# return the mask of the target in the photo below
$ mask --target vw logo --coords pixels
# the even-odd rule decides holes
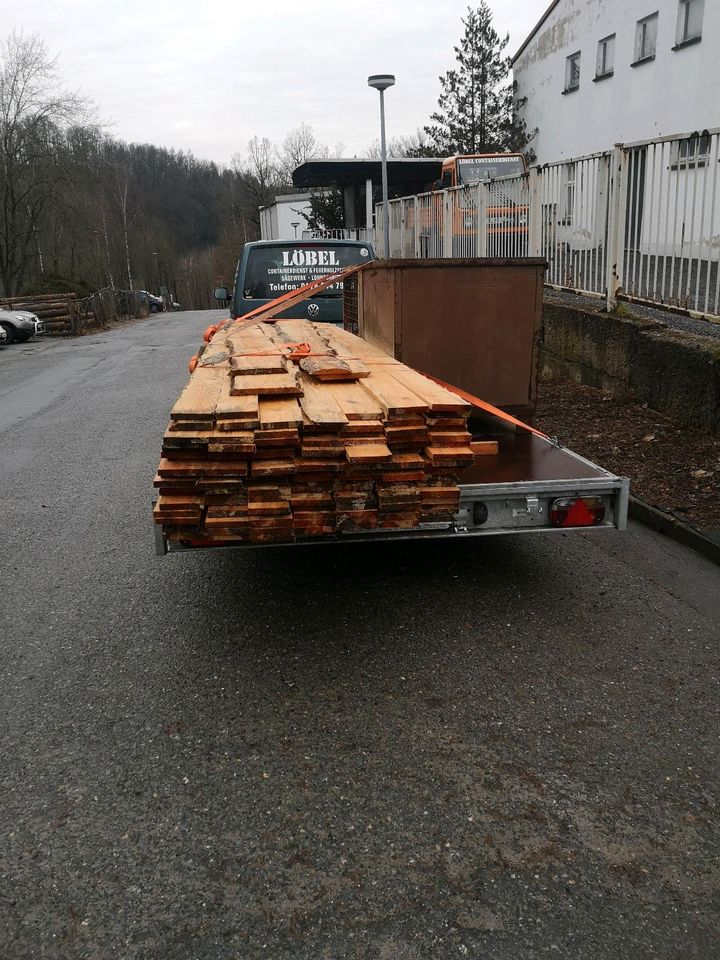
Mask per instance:
[[[310,303],[307,310],[308,316],[313,317],[318,316],[319,312],[319,305],[315,303]]]

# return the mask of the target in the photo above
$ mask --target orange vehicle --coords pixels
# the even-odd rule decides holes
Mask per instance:
[[[504,184],[501,178],[517,176],[528,173],[524,156],[519,153],[496,153],[447,157],[443,162],[441,178],[433,183],[431,189],[433,193],[490,181],[483,195],[470,190],[439,195],[421,210],[421,230],[426,239],[429,253],[440,255],[440,250],[430,250],[439,243],[439,234],[445,232],[446,215],[443,204],[449,204],[452,220],[452,250],[454,256],[503,255],[524,255],[527,235],[527,188],[525,182],[514,180]],[[483,200],[486,228],[484,239],[479,232],[478,200]]]
[[[483,154],[452,156],[443,161],[441,179],[433,185],[433,189],[444,189],[451,187],[462,186],[479,181],[489,180],[526,173],[527,168],[524,156],[519,153],[497,153],[493,154]]]

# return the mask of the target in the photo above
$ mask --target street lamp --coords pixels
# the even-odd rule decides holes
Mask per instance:
[[[380,95],[381,145],[382,190],[384,215],[384,255],[387,260],[390,256],[390,224],[388,190],[387,173],[387,164],[384,105],[384,91],[395,84],[395,76],[388,74],[380,74],[368,76],[368,85],[378,90]]]

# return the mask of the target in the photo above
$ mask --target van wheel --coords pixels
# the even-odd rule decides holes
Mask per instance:
[[[15,342],[16,338],[16,334],[15,329],[12,325],[6,322],[2,322],[0,325],[5,331],[7,335],[6,345],[9,345]]]

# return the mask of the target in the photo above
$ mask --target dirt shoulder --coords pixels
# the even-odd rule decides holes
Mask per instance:
[[[630,477],[632,492],[647,502],[670,512],[703,531],[720,530],[720,438],[687,428],[667,415],[610,395],[601,390],[569,382],[540,381],[537,422],[539,428],[577,452],[617,474]]]

